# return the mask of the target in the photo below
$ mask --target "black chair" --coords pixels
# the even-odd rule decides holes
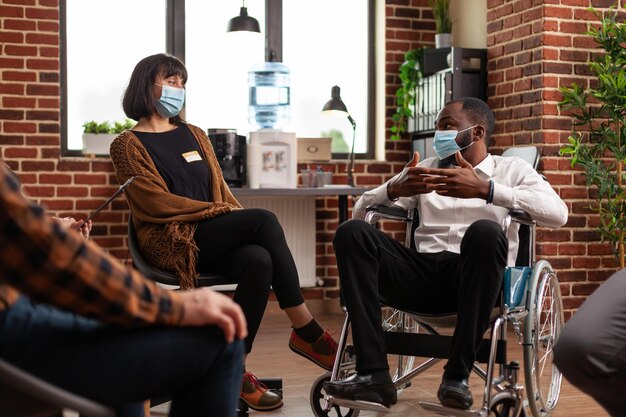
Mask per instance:
[[[132,218],[132,215],[129,215],[128,226],[128,244],[130,253],[134,267],[148,278],[156,282],[167,285],[175,286],[179,286],[179,281],[175,274],[157,268],[150,264],[143,256],[140,251]],[[198,278],[197,285],[199,287],[220,285],[237,284],[237,281],[222,275],[214,274],[200,274]]]
[[[4,417],[52,417],[62,415],[63,408],[78,412],[81,417],[114,417],[115,413],[111,409],[92,401],[55,386],[19,368],[0,358],[0,414]]]
[[[179,280],[174,274],[155,267],[145,260],[140,251],[132,216],[133,215],[129,215],[128,226],[128,245],[133,264],[135,268],[148,278],[158,283],[179,287]],[[224,275],[214,274],[200,273],[197,279],[197,287],[205,287],[221,285],[236,285],[237,281]],[[263,383],[268,388],[282,397],[282,378],[259,378],[259,381]],[[248,415],[248,406],[241,400],[238,409],[240,417],[244,417]],[[151,405],[157,405],[169,400],[167,399],[151,399]]]

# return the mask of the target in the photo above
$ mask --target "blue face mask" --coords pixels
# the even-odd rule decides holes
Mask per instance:
[[[177,116],[180,112],[183,106],[185,99],[185,90],[182,88],[178,88],[166,85],[161,85],[162,89],[161,96],[158,100],[153,99],[156,108],[159,114],[164,118],[169,118]]]
[[[442,160],[454,154],[458,151],[466,149],[474,143],[474,140],[468,145],[462,148],[456,143],[456,137],[460,133],[476,127],[478,125],[475,125],[459,131],[455,130],[436,130],[434,135],[433,147],[440,160]]]

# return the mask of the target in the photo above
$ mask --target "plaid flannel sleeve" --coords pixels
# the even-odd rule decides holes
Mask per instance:
[[[103,321],[133,326],[152,323],[177,324],[182,320],[183,308],[178,294],[162,289],[135,271],[126,267],[98,247],[72,231],[67,232],[48,216],[41,207],[27,201],[21,193],[16,180],[5,165],[0,164],[0,281],[13,287],[34,299],[77,313],[97,318]]]

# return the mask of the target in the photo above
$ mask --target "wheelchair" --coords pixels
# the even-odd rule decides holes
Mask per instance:
[[[511,210],[502,225],[505,235],[512,222],[519,223],[520,242],[516,267],[506,267],[499,307],[495,308],[490,322],[489,337],[482,341],[473,370],[485,383],[482,402],[476,401],[477,410],[461,410],[426,401],[420,401],[419,405],[427,412],[450,416],[501,417],[548,417],[557,405],[563,377],[552,361],[552,351],[564,323],[562,300],[558,281],[552,266],[545,260],[535,261],[535,221],[523,211]],[[428,315],[396,309],[382,298],[382,323],[392,379],[400,401],[402,391],[409,387],[413,379],[442,359],[449,358],[451,336],[440,334],[438,328],[455,327],[456,315]],[[334,398],[323,391],[323,382],[342,380],[355,372],[356,361],[349,344],[350,318],[347,312],[339,340],[338,352],[333,370],[318,377],[310,390],[310,402],[315,417],[356,417],[362,409],[388,413],[390,409],[378,404]],[[381,218],[407,222],[405,245],[411,246],[414,228],[419,223],[416,209],[409,211],[400,208],[375,205],[367,208],[366,221],[371,224]],[[509,324],[522,347],[525,388],[518,379],[520,364],[516,361],[507,361],[506,343]],[[418,364],[418,358],[429,358]]]

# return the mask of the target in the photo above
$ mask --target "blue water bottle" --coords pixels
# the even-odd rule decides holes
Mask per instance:
[[[255,125],[262,129],[281,129],[289,123],[290,119],[290,72],[287,66],[278,62],[266,62],[250,69],[248,73],[249,93],[249,114],[248,119],[250,123]]]

